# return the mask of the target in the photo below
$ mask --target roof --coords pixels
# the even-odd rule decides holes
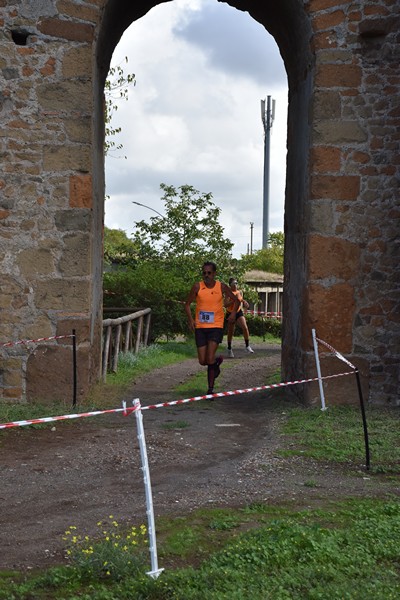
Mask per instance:
[[[251,270],[246,272],[245,272],[243,276],[243,280],[247,283],[259,282],[268,283],[283,283],[283,275],[276,273],[269,273],[264,271],[258,270]]]

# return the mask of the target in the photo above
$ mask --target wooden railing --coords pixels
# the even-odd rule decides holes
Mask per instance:
[[[119,351],[127,352],[133,350],[135,354],[138,353],[141,344],[147,347],[149,338],[151,313],[151,309],[147,308],[115,319],[109,318],[103,320],[103,344],[102,367],[102,377],[105,382],[108,369],[116,373],[118,366]],[[132,326],[134,320],[138,320],[137,329],[135,333]]]

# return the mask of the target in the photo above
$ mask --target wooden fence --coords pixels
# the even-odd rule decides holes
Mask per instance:
[[[119,351],[127,352],[133,350],[135,354],[139,351],[141,344],[147,347],[149,338],[151,314],[151,309],[147,308],[115,319],[109,318],[103,320],[103,345],[102,368],[102,377],[105,382],[108,369],[116,373],[118,366]],[[132,327],[134,320],[138,320],[136,333]]]

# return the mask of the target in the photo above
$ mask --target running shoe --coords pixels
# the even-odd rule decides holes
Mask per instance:
[[[207,392],[207,395],[213,394],[214,392],[213,388],[209,388]]]
[[[246,352],[249,353],[254,353],[254,350],[249,346],[246,347]]]
[[[218,356],[216,360],[214,369],[215,375],[215,380],[220,374],[220,365],[222,364],[223,360],[223,356],[221,355],[219,356]]]
[[[228,357],[230,358],[234,358],[234,354],[232,349],[228,349],[227,352]]]

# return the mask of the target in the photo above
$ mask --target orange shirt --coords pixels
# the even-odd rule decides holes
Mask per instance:
[[[232,289],[232,293],[239,299],[240,303],[239,308],[238,306],[237,312],[238,312],[242,309],[243,305],[242,303],[243,301],[243,297],[240,291],[239,290],[233,291]],[[226,308],[228,313],[232,312],[234,305],[233,300]]]
[[[214,288],[208,288],[203,281],[199,281],[199,289],[196,298],[195,328],[223,328],[224,324],[223,297],[221,282],[217,281],[216,280]]]

